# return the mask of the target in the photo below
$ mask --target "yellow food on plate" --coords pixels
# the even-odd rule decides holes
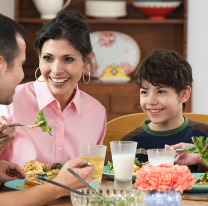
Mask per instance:
[[[48,165],[44,163],[40,163],[40,162],[34,160],[30,160],[30,161],[25,163],[25,167],[21,168],[25,171],[26,174],[36,174],[43,173],[47,171],[50,171],[52,166],[53,165]]]
[[[108,77],[112,78],[110,77],[115,78],[129,78],[129,76],[124,73],[122,68],[118,66],[110,66],[106,68],[106,72],[100,76],[103,78],[106,77],[110,78]]]

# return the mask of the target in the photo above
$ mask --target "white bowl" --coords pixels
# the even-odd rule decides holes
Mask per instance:
[[[86,0],[85,2],[85,6],[101,7],[102,8],[112,7],[119,8],[119,7],[121,8],[126,7],[126,1],[102,1],[90,0]]]
[[[85,1],[85,12],[87,16],[95,17],[100,18],[115,18],[122,17],[127,15],[126,6],[126,1],[98,1],[89,0]]]

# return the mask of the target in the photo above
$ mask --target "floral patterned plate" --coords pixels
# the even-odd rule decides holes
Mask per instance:
[[[95,55],[96,61],[94,62],[94,66],[95,72],[91,75],[94,77],[99,77],[104,73],[105,73],[106,68],[112,65],[116,65],[122,67],[126,75],[130,74],[137,68],[141,58],[141,55],[140,48],[136,41],[130,36],[124,33],[113,31],[96,31],[98,32],[94,32],[90,33],[91,41]]]

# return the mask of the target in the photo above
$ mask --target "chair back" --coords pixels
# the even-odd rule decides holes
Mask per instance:
[[[144,113],[135,113],[137,114],[132,114],[126,115],[116,118],[112,120],[107,123],[107,127],[106,134],[104,139],[103,144],[107,146],[107,152],[110,152],[110,141],[118,141],[126,134],[141,126],[144,120],[146,120],[150,118]],[[194,121],[195,121],[208,124],[208,115],[204,114],[188,113],[183,113],[184,116]]]

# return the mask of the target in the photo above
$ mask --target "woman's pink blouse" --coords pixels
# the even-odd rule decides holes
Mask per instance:
[[[42,163],[52,164],[55,163],[64,163],[69,160],[79,157],[79,146],[85,144],[102,144],[106,130],[106,111],[103,105],[87,94],[79,90],[77,84],[75,87],[76,92],[74,97],[72,100],[62,112],[58,101],[54,97],[46,83],[36,81],[17,86],[13,100],[13,103],[8,106],[0,106],[0,115],[5,114],[6,117],[9,123],[22,123],[26,125],[31,125],[37,117],[37,113],[39,113],[42,109],[52,130],[51,129],[52,136],[38,128],[32,129],[28,129],[24,127],[16,127],[16,137],[3,151],[0,155],[0,160],[5,160],[19,164],[20,166],[24,166],[24,163],[30,160],[36,160]]]

